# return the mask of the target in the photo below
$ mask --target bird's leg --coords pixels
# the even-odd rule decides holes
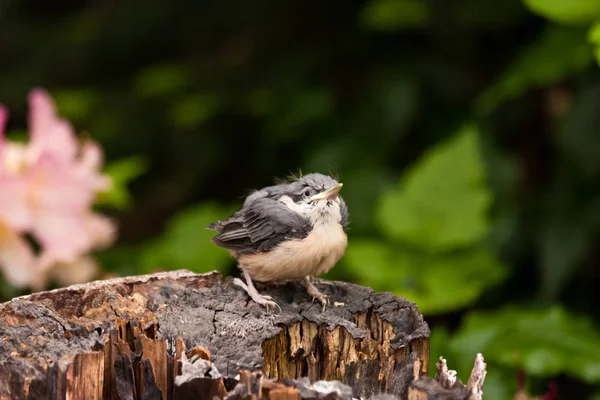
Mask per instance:
[[[264,305],[268,312],[269,306],[278,308],[281,313],[281,309],[271,296],[265,295],[260,295],[254,286],[252,280],[250,276],[246,271],[242,269],[243,270],[246,283],[244,283],[240,278],[235,278],[233,281],[234,284],[244,289],[254,302],[261,305]]]
[[[329,303],[329,299],[328,296],[322,293],[311,283],[310,278],[309,276],[305,276],[304,279],[304,283],[307,289],[308,294],[313,297],[313,302],[316,298],[317,299],[322,303],[324,312],[326,305],[330,304]]]

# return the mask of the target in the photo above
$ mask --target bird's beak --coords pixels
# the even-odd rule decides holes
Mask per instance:
[[[327,190],[323,192],[319,193],[315,195],[310,198],[311,201],[330,200],[332,200],[339,204],[340,204],[340,200],[338,196],[339,193],[343,185],[342,183],[338,183],[338,184]]]

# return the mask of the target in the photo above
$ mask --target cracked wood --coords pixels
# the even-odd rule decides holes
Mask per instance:
[[[409,385],[415,378],[426,374],[429,356],[427,325],[413,303],[389,293],[376,293],[368,288],[346,283],[317,280],[314,284],[337,304],[321,312],[321,306],[312,303],[301,282],[292,282],[277,286],[258,287],[261,292],[273,296],[282,307],[282,314],[271,314],[247,300],[246,294],[217,273],[195,274],[188,271],[164,273],[94,282],[17,298],[0,305],[0,398],[80,398],[83,392],[87,398],[174,398],[174,393],[182,394],[174,378],[182,375],[183,358],[210,359],[211,367],[224,383],[213,387],[210,380],[203,383],[186,382],[188,388],[210,387],[220,396],[236,387],[234,377],[242,371],[264,371],[265,392],[288,394],[288,386],[278,386],[268,379],[308,377],[311,381],[336,379],[348,385],[356,396],[369,397],[380,392],[395,393],[406,399]]]

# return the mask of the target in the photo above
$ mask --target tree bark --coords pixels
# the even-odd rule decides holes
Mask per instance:
[[[347,283],[318,280],[314,284],[331,297],[332,305],[322,312],[320,304],[312,303],[301,282],[259,287],[261,293],[271,295],[283,309],[281,313],[266,312],[264,308],[249,301],[245,292],[217,273],[195,274],[188,271],[164,273],[94,282],[17,298],[0,305],[0,399],[136,399],[235,398],[278,399],[371,397],[380,393],[390,393],[406,400],[409,387],[414,380],[427,375],[429,358],[429,329],[415,305],[403,298]]]

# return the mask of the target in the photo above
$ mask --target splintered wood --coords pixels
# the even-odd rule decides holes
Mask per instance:
[[[375,313],[358,313],[353,316],[356,326],[364,331],[363,338],[355,338],[343,327],[336,327],[331,330],[324,326],[305,320],[283,328],[280,334],[268,340],[263,344],[264,370],[266,376],[293,379],[307,377],[312,381],[319,379],[347,382],[351,380],[358,382],[364,378],[370,379],[376,372],[376,382],[380,391],[390,393],[394,392],[394,375],[398,368],[402,368],[408,365],[413,366],[413,374],[408,381],[427,375],[429,354],[428,340],[417,339],[405,347],[394,349],[391,344],[396,335],[391,324],[381,318]],[[410,355],[416,355],[416,359],[411,358]]]
[[[393,394],[406,400],[410,384],[427,374],[429,355],[429,329],[415,305],[405,299],[347,283],[316,280],[315,284],[337,303],[323,311],[319,304],[313,304],[300,281],[261,288],[261,292],[274,297],[282,309],[281,313],[266,313],[264,308],[248,301],[247,295],[216,273],[198,275],[187,271],[172,272],[95,282],[17,298],[0,305],[0,399],[214,399],[334,399],[368,398],[381,393]],[[473,391],[481,387],[474,384]]]

